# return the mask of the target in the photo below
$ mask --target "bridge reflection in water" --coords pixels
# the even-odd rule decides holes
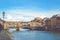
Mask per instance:
[[[17,28],[9,28],[8,30],[12,32],[17,30],[15,29]],[[19,28],[20,31],[27,31],[31,29],[27,29]]]

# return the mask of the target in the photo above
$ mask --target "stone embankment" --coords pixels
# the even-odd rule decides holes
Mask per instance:
[[[13,36],[12,36],[11,32],[10,32],[7,30],[3,30],[1,31],[0,32],[0,40],[13,40]]]

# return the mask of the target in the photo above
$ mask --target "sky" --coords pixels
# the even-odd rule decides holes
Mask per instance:
[[[2,16],[2,12],[5,11],[5,19],[3,20],[10,21],[30,21],[37,17],[42,17],[40,18],[48,17],[48,18],[52,16],[52,15],[59,14],[60,14],[60,0],[0,0],[0,18],[4,17]]]

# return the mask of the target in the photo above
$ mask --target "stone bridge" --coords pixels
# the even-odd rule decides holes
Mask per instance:
[[[21,28],[26,27],[30,29],[31,29],[37,25],[40,25],[40,23],[36,22],[11,22],[0,20],[0,24],[4,26],[3,27],[4,29],[15,28],[17,29],[15,30],[19,30]]]
[[[22,27],[22,23],[20,22],[4,22],[4,29],[13,28],[18,28],[16,29],[20,30],[18,29]]]

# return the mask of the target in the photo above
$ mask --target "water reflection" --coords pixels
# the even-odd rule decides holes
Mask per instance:
[[[60,32],[59,34],[57,33],[50,32],[44,31],[24,31],[22,32],[13,32],[14,38],[14,40],[60,40]]]

